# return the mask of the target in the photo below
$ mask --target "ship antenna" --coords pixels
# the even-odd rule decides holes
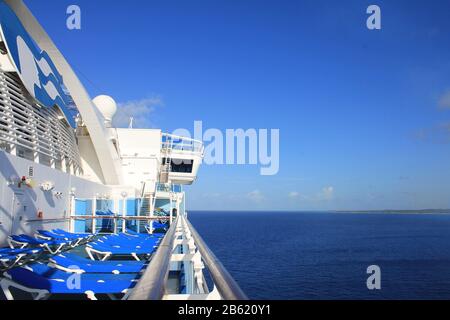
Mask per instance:
[[[133,129],[133,124],[134,118],[132,117],[130,117],[129,128],[129,129]]]

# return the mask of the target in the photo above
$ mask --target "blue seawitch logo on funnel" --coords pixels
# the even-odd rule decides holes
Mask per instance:
[[[47,107],[52,107],[56,105],[63,111],[69,124],[73,127],[75,126],[74,113],[76,109],[64,89],[63,80],[49,56],[45,51],[41,50],[25,29],[15,14],[4,1],[0,0],[0,19],[1,31],[7,47],[8,52],[16,67],[19,75],[25,87],[28,91],[38,102]]]

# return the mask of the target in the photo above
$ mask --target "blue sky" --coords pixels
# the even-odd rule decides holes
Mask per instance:
[[[188,209],[219,210],[282,210],[409,209],[450,207],[450,25],[448,1],[258,1],[249,0],[170,1],[105,1],[101,0],[55,1],[25,1],[81,77],[92,96],[102,93],[111,95],[126,108],[138,107],[141,125],[161,128],[169,132],[177,128],[192,128],[195,120],[202,120],[205,128],[280,128],[280,172],[274,176],[260,176],[258,166],[202,166],[198,181],[188,189]],[[66,9],[69,4],[78,4],[82,11],[82,30],[70,31],[66,28]],[[371,31],[366,28],[366,8],[371,4],[380,5],[382,17],[382,30]]]

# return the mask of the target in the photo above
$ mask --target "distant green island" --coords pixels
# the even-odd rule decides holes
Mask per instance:
[[[384,210],[350,210],[346,211],[342,210],[336,210],[332,212],[341,213],[369,213],[390,214],[450,214],[450,209],[431,209],[409,210],[393,210],[388,209]]]

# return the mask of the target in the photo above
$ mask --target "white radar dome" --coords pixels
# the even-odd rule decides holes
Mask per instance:
[[[117,111],[117,105],[113,98],[109,96],[105,95],[99,95],[93,99],[93,102],[103,116],[107,121],[111,121]]]

